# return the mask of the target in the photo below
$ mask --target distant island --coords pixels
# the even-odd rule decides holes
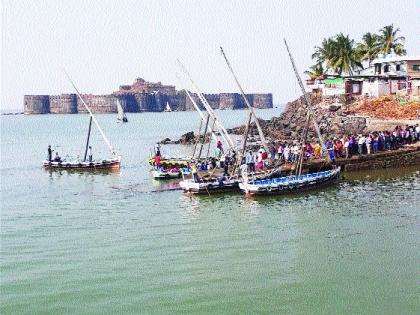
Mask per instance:
[[[146,81],[141,78],[137,78],[132,85],[120,85],[119,90],[107,95],[101,95],[83,94],[82,97],[94,113],[117,113],[117,100],[120,101],[126,112],[132,113],[145,112],[163,112],[169,106],[171,111],[187,111],[194,110],[194,106],[184,90],[176,90],[175,86],[169,85],[164,85],[160,82],[155,83]],[[86,110],[76,94],[63,94],[59,95],[24,95],[24,114],[65,114],[86,113]],[[217,94],[204,94],[205,98],[213,109],[245,109],[246,105],[242,97],[239,93],[221,93]],[[273,108],[273,98],[271,93],[259,94],[246,94],[251,105],[255,108]],[[204,108],[197,94],[191,93],[193,98],[198,105],[204,110]]]

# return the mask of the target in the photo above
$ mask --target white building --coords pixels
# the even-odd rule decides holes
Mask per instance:
[[[415,57],[402,56],[396,57],[379,58],[372,61],[371,66],[360,71],[356,75],[348,76],[326,75],[314,81],[307,81],[307,87],[308,91],[321,92],[324,97],[340,95],[352,96],[359,95],[364,95],[376,97],[384,95],[395,94],[403,95],[420,96],[420,56]]]

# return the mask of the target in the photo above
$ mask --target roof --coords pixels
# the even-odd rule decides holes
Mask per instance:
[[[381,63],[393,62],[404,61],[419,61],[420,63],[420,56],[388,56],[390,57],[377,58],[372,61],[372,64]]]

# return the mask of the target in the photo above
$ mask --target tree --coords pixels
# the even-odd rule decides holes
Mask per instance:
[[[369,65],[370,66],[373,59],[377,58],[379,54],[380,50],[380,46],[379,35],[368,32],[368,33],[364,34],[362,38],[362,42],[358,44],[357,49],[357,54],[358,54],[361,61],[363,61],[367,60]]]
[[[354,70],[359,68],[363,68],[360,57],[355,48],[355,41],[349,38],[349,34],[345,36],[342,32],[334,37],[333,55],[329,63],[330,63],[333,70],[340,75],[344,72],[352,75]]]
[[[333,38],[327,38],[329,39],[324,39],[321,45],[322,46],[315,46],[315,51],[312,56],[312,59],[315,59],[317,65],[318,64],[326,64],[326,69],[327,69],[331,66],[330,62],[334,54],[334,42]]]
[[[311,80],[315,80],[316,79],[322,75],[324,74],[324,68],[322,64],[323,63],[318,63],[310,67],[310,70],[304,72],[310,77]]]
[[[380,52],[384,54],[389,54],[393,52],[397,55],[405,55],[406,51],[404,47],[404,43],[405,39],[403,36],[397,36],[397,33],[401,30],[398,28],[394,28],[393,24],[381,28],[379,38]]]

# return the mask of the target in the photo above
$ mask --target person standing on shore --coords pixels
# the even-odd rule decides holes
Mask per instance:
[[[366,139],[364,136],[365,135],[359,135],[358,144],[358,151],[359,155],[362,155],[363,153],[363,146],[365,145]]]
[[[344,145],[345,153],[345,158],[348,159],[349,157],[349,138],[345,137]]]
[[[371,153],[372,144],[372,140],[371,135],[368,135],[365,140],[367,150],[367,154],[370,155]]]

